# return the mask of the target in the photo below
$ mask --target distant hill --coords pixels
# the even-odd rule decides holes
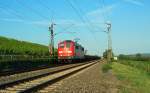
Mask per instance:
[[[150,61],[150,53],[139,53],[135,54],[132,54],[128,55],[120,54],[119,57],[121,59],[133,60],[140,61]]]
[[[130,54],[125,56],[136,57],[137,54],[139,54],[143,57],[150,57],[150,53],[138,53],[134,54]]]
[[[145,57],[150,57],[150,53],[142,53],[142,56]]]
[[[49,53],[48,46],[46,46],[38,44],[28,42],[24,41],[21,41],[13,39],[0,36],[0,55],[9,55],[13,54],[14,55],[28,55],[41,56],[45,56],[47,55],[48,57]]]

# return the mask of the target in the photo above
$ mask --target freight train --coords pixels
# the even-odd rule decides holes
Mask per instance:
[[[58,44],[58,60],[61,61],[68,61],[81,60],[85,59],[85,52],[84,47],[83,47],[78,43],[71,40],[65,40],[59,43]]]

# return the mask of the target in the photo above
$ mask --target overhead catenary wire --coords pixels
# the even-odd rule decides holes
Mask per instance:
[[[14,19],[14,22],[20,22],[26,24],[33,24],[34,21],[33,21],[28,18],[28,19],[20,13],[18,13],[20,12],[15,9],[11,8],[7,6],[7,8],[2,6],[0,6],[0,9],[4,10],[6,12],[10,15],[16,17],[16,19]],[[37,28],[41,28],[39,26],[34,24],[33,26]],[[11,17],[10,19],[8,15],[8,20],[4,20],[4,21],[8,21],[12,19]],[[19,8],[20,8],[20,7],[19,6]],[[4,19],[5,19],[5,18],[4,17]],[[13,23],[13,20],[12,21]]]
[[[6,12],[11,15],[15,17],[19,20],[21,20],[16,22],[21,22],[28,23],[32,22],[32,21],[28,19],[27,21],[27,19],[24,15],[23,17],[23,14],[19,13],[20,12],[15,9],[8,7],[7,8],[0,6],[0,9],[4,10]]]
[[[38,0],[38,3],[42,6],[46,8],[48,11],[49,9],[49,11],[51,14],[51,21],[53,24],[54,21],[54,17],[53,19],[54,15],[53,17],[54,13],[54,9],[53,9],[46,5],[46,3],[44,1]],[[69,23],[68,22],[69,26],[65,27],[65,28],[61,26],[59,26],[63,24],[56,23],[57,27],[58,25],[60,29],[64,32],[65,31],[66,33],[68,29],[74,25],[75,24]]]
[[[43,15],[39,12],[30,7],[29,5],[25,4],[24,4],[18,0],[15,1],[23,7],[31,11],[42,18],[46,20],[49,20],[49,17]]]
[[[94,27],[93,23],[89,20],[89,18],[85,15],[84,18],[86,20],[86,23],[90,26],[88,26],[90,29],[89,30],[90,30],[90,32],[91,32],[94,38],[95,41],[97,41],[97,42],[95,42],[97,44],[98,40],[97,40],[95,35],[94,32],[96,32],[96,29],[94,29],[95,27]],[[75,0],[73,0],[76,4],[77,7],[76,8],[78,8],[78,10],[80,14],[85,14],[85,12],[83,11],[83,9],[80,8],[79,6],[77,6],[78,5],[77,2]],[[93,29],[91,30],[91,29]]]
[[[75,12],[79,17],[81,21],[85,24],[87,24],[87,23],[84,18],[80,15],[80,13],[76,7],[75,9],[75,6],[68,0],[65,1],[68,2],[68,3]],[[91,28],[87,25],[88,30],[93,34],[93,32]]]
[[[85,12],[81,11],[83,10],[79,8],[74,6],[74,5],[72,6],[75,8],[73,8],[76,12],[82,22],[87,25],[87,29],[91,32],[92,35],[93,33],[93,29],[89,26],[93,26],[90,24],[92,24],[88,18],[89,17],[85,17],[84,15],[84,18],[81,14]],[[32,7],[27,3],[28,4],[24,4],[23,2],[15,0],[20,3],[17,3],[24,8],[26,8],[40,17],[46,20],[50,20],[48,19],[50,18],[44,15],[43,14]],[[19,12],[14,12],[17,10],[11,11],[11,9],[8,10],[7,8],[7,12],[11,14],[12,15],[13,15],[18,18],[24,20],[26,20],[25,16],[22,14],[17,13]],[[43,7],[47,8],[47,11],[49,8],[49,10],[51,9],[47,6],[44,5],[46,5],[43,1],[42,3],[40,2]],[[62,30],[66,30],[68,29],[68,28],[67,26],[67,29],[66,28]],[[67,0],[70,2],[72,1]],[[94,38],[95,40],[95,35]],[[30,20],[29,18],[28,20]]]
[[[4,7],[0,6],[0,9],[5,10],[6,13],[7,11],[7,13],[12,15],[20,19],[22,19],[24,18],[20,15],[16,13],[14,13],[16,12],[11,9],[5,9]]]
[[[91,22],[86,15],[85,18],[90,26],[94,28],[93,24]],[[79,7],[78,6],[78,10],[79,12],[84,14],[83,10]],[[102,0],[102,6],[101,6],[103,10],[104,8],[104,0]],[[103,12],[102,15],[104,18],[104,24],[105,22],[105,14]],[[73,0],[74,2],[76,1],[74,0]],[[92,32],[92,34],[93,34],[93,33]],[[95,37],[94,36],[94,38],[95,38]]]
[[[95,40],[96,42],[97,40],[96,45],[98,41],[95,35],[96,34],[93,34],[93,32],[97,32],[96,28],[95,30],[94,28],[95,28],[93,24],[94,24],[96,23],[92,23],[86,15],[84,16],[85,18],[86,21],[87,19],[87,23],[89,26],[93,31],[90,30],[90,31],[93,35]],[[82,9],[78,6],[77,7],[78,9],[81,14],[84,14],[86,13],[82,10],[84,9]],[[74,0],[73,0],[76,4],[77,5],[78,5],[77,2]]]
[[[49,7],[48,7],[45,3],[40,0],[37,1],[44,7],[51,12],[54,11]]]
[[[87,19],[87,24],[92,27],[90,27],[93,31],[91,32],[94,32],[95,29],[93,28],[95,28],[93,24],[89,19],[87,16],[86,14],[84,17],[86,21]],[[81,14],[85,14],[84,10],[79,7],[76,1],[77,0],[72,0],[74,3],[75,1],[75,3],[77,7],[75,7],[79,9],[78,10]]]
[[[36,11],[29,7],[27,8],[29,9],[36,14],[43,18],[47,20],[50,20]],[[54,11],[47,6],[46,5],[44,2],[40,1],[39,3],[44,7],[48,9],[50,12],[51,10],[51,13]],[[66,28],[62,28],[61,26],[62,29],[61,30],[65,31],[69,28],[68,27]],[[19,3],[25,7],[28,7],[24,5],[21,3],[21,2],[17,2]],[[52,19],[52,14],[51,17]],[[56,22],[56,24],[57,24],[57,23]]]
[[[5,11],[11,15],[14,15],[18,20],[22,20],[19,22],[27,22],[31,22],[31,20],[29,21],[29,18],[28,21],[26,19],[22,14],[19,14],[18,10],[17,12],[15,8],[15,10],[12,8],[6,7],[9,9],[2,8],[4,7],[0,7],[0,8],[4,10],[5,9]],[[72,24],[68,26],[69,27],[63,28],[60,30],[65,31],[74,25]],[[24,8],[27,8],[24,6],[22,6],[22,2],[20,5],[20,2],[17,1],[17,5],[18,4]],[[35,25],[33,26],[40,27],[36,25]],[[47,8],[48,8],[48,7],[47,6]],[[32,12],[33,12],[33,11],[32,10]],[[36,14],[37,14],[37,13],[36,12]],[[43,16],[42,15],[42,17],[43,17]],[[45,17],[45,19],[46,19],[46,18]],[[70,33],[71,33],[71,32],[70,31]]]
[[[68,0],[65,1],[68,2],[68,3],[75,12],[79,17],[81,21],[85,24],[87,24],[87,23],[84,18],[80,15],[80,13],[76,7]],[[89,31],[91,31],[91,28],[87,26]]]
[[[40,0],[38,0],[39,4],[47,9],[51,15],[51,22],[53,22],[54,18],[54,9],[53,9],[46,5],[44,1],[43,2]]]
[[[97,41],[92,29],[91,28],[90,26],[89,28],[89,23],[86,22],[82,15],[81,15],[79,10],[68,0],[65,1],[71,6],[71,7],[79,17],[82,22],[87,25],[87,28],[88,30],[94,38],[93,39],[95,44],[97,44],[97,42],[95,41]]]
[[[69,0],[65,0],[71,7],[79,17],[81,21],[85,24],[86,24],[86,22],[80,14],[79,12],[72,4]]]
[[[105,8],[105,4],[104,0],[98,0],[99,5],[100,9],[104,9]],[[102,16],[104,20],[104,24],[106,20],[106,15],[103,11]]]
[[[111,62],[112,56],[113,58],[112,53],[112,42],[111,31],[111,27],[112,27],[111,23],[107,22],[104,23],[107,25],[107,31],[103,31],[106,33],[107,33],[108,37],[108,43],[107,56],[107,61],[110,62]],[[102,9],[104,9],[104,0],[100,0],[102,1]],[[104,21],[106,21],[105,18],[106,16],[103,12]],[[107,18],[108,20],[108,15]]]
[[[17,18],[16,20],[19,20],[19,21],[16,21],[17,22],[29,23],[32,22],[29,18],[27,19],[23,14],[19,13],[19,11],[17,11],[17,9],[14,9],[15,8],[9,7],[10,5],[4,5],[7,6],[7,8],[3,6],[0,6],[0,9],[2,9],[3,11],[7,12],[8,14]],[[16,7],[20,9],[20,7]],[[9,19],[9,18],[8,19]],[[12,19],[12,18],[11,18]],[[15,21],[14,22],[15,22]]]

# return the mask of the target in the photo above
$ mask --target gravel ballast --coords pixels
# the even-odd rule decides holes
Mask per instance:
[[[11,83],[9,82],[14,82],[20,80],[29,78],[41,75],[46,74],[60,70],[68,68],[74,66],[82,64],[85,64],[83,63],[79,63],[77,64],[72,64],[60,66],[49,68],[42,69],[33,71],[25,72],[17,74],[15,74],[7,76],[1,76],[0,79],[0,86],[4,84]]]
[[[119,82],[116,78],[112,73],[111,71],[107,72],[108,73],[103,73],[101,67],[102,69],[102,66],[103,62],[100,62],[99,60],[99,62],[92,66],[84,70],[79,72],[74,75],[72,75],[72,76],[62,80],[52,85],[50,85],[44,89],[48,90],[49,88],[49,91],[40,91],[38,92],[43,92],[60,93],[118,93],[119,91],[119,85],[118,87]]]

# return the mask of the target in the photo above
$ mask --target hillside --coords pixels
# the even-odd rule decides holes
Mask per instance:
[[[135,54],[131,54],[126,56],[131,56],[136,57],[137,54],[139,54],[143,57],[150,57],[150,53],[139,53]]]
[[[24,41],[21,41],[17,40],[4,37],[0,36],[0,55],[29,55],[40,56],[44,56],[49,55],[49,51],[47,46],[42,45],[28,42]]]
[[[142,56],[145,57],[150,57],[150,53],[142,53]]]

